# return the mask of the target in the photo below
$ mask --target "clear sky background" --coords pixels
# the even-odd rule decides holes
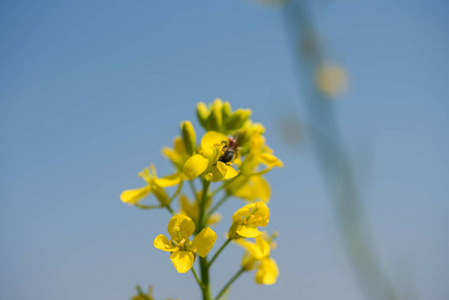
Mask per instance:
[[[0,299],[129,299],[134,293],[134,285],[154,285],[156,298],[199,299],[199,291],[191,274],[177,274],[167,254],[152,247],[154,237],[164,232],[170,215],[165,211],[142,211],[119,202],[121,190],[142,186],[136,172],[153,162],[161,175],[171,173],[171,165],[160,156],[161,147],[171,144],[182,120],[194,120],[196,102],[209,102],[218,97],[230,101],[234,108],[253,108],[253,120],[264,123],[268,142],[286,166],[267,175],[274,191],[270,204],[272,215],[268,230],[279,230],[278,248],[272,252],[281,270],[277,285],[257,287],[251,274],[244,275],[232,288],[231,299],[362,299],[363,295],[355,279],[342,245],[322,175],[307,137],[293,146],[283,139],[281,121],[295,112],[302,121],[306,119],[283,20],[278,10],[261,7],[249,1],[36,1],[2,0],[0,7]],[[445,0],[334,1],[327,6],[316,6],[317,23],[331,50],[332,58],[346,65],[350,80],[350,92],[335,104],[347,149],[356,164],[355,169],[363,194],[368,218],[383,264],[396,282],[417,294],[419,299],[438,300],[449,299],[449,267],[448,138],[449,88],[449,3]],[[237,269],[243,251],[236,245],[227,248],[212,270],[213,289],[217,292]],[[244,203],[233,198],[224,206],[222,223],[214,229],[219,233],[218,245],[222,243],[233,212]]]

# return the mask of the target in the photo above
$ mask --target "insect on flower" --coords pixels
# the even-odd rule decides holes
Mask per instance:
[[[222,151],[223,149],[223,154],[220,156],[219,161],[226,163],[233,161],[234,159],[238,157],[238,151],[237,153],[238,147],[238,139],[233,137],[229,137],[228,142],[227,144],[226,141],[221,141],[224,145]]]

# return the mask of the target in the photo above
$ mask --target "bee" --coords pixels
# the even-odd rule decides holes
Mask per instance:
[[[228,143],[225,141],[221,141],[224,145],[222,149],[223,153],[219,158],[218,161],[220,161],[226,164],[226,163],[231,162],[236,158],[238,157],[237,149],[238,147],[238,142],[237,138],[231,137],[229,137],[228,142]]]

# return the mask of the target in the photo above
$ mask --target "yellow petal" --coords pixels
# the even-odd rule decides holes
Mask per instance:
[[[205,257],[212,248],[216,241],[217,237],[216,233],[211,229],[209,227],[205,227],[193,240],[192,245],[192,249],[196,251],[200,257]]]
[[[138,203],[139,201],[145,197],[151,192],[151,188],[148,186],[147,186],[140,188],[136,189],[128,190],[123,191],[120,196],[122,202],[127,203],[131,205]]]
[[[269,256],[270,252],[270,246],[266,240],[261,235],[255,238],[256,244],[261,253],[262,257],[266,257]]]
[[[175,267],[179,274],[180,273],[184,273],[190,270],[192,266],[194,261],[194,257],[191,251],[178,251],[171,254],[170,258]]]
[[[270,153],[263,153],[261,154],[260,154],[259,158],[262,163],[270,167],[283,167],[283,165],[282,161],[277,158],[277,157]]]
[[[255,280],[257,284],[261,284],[270,285],[275,283],[279,273],[278,267],[274,259],[270,258],[266,257],[268,258],[263,259],[259,265],[256,273]]]
[[[265,203],[263,202],[256,202],[255,205],[255,209],[253,214],[251,215],[255,218],[249,218],[251,219],[247,222],[256,226],[261,226],[265,227],[268,225],[269,221],[270,214],[269,209]]]
[[[198,206],[196,203],[193,203],[193,205],[185,195],[181,195],[180,198],[180,204],[182,211],[194,221],[198,218],[199,211]]]
[[[182,167],[183,160],[181,156],[175,151],[172,149],[168,147],[164,147],[161,152],[162,152],[163,155],[168,159],[178,168]]]
[[[194,154],[196,155],[191,156],[186,162],[183,167],[183,172],[185,176],[189,179],[193,179],[197,177],[203,173],[206,169],[208,165],[209,161],[208,159],[199,154]]]
[[[227,168],[226,164],[220,161],[219,160],[216,164],[216,166],[219,171],[223,177],[225,176],[227,172]]]
[[[222,217],[220,213],[215,213],[211,215],[207,221],[207,225],[213,226],[214,225],[221,221]]]
[[[224,178],[226,179],[230,179],[238,175],[238,172],[230,166],[228,165],[226,165],[227,171],[225,176],[224,174]]]
[[[191,235],[192,235],[195,229],[195,224],[190,217],[182,215],[174,215],[170,220],[167,227],[167,231],[168,231],[172,239],[178,240],[178,236],[177,232],[179,231],[182,238],[186,239]]]
[[[270,187],[268,183],[263,177],[259,176],[252,176],[250,181],[251,181],[253,191],[255,198],[255,199],[259,199],[265,202],[268,202],[270,197],[271,193]]]
[[[262,234],[256,227],[252,227],[244,225],[239,225],[236,230],[237,234],[238,234],[243,237],[252,238],[254,238]]]
[[[245,219],[252,215],[248,220],[248,224],[256,226],[261,226],[265,227],[269,221],[269,209],[264,202],[257,202],[251,203],[246,205],[238,210],[234,214],[232,218],[234,222],[240,221]]]
[[[216,147],[220,149],[221,150],[223,146],[223,141],[227,143],[228,139],[229,138],[225,135],[221,133],[213,131],[207,131],[203,136],[201,140],[201,148],[203,152],[206,156],[211,156],[213,153],[213,148]]]
[[[152,181],[152,177],[151,176],[148,168],[144,168],[141,172],[138,173],[138,176],[143,178],[147,183],[150,183]]]
[[[264,253],[263,253],[261,248],[255,243],[250,242],[244,239],[237,239],[233,241],[242,247],[250,253],[255,259],[259,260],[263,258],[264,257]],[[256,239],[260,237],[260,236],[256,238]]]
[[[154,180],[154,183],[161,187],[170,187],[179,184],[182,180],[181,174],[177,173],[161,178],[159,178]]]
[[[235,212],[232,218],[234,222],[235,222],[244,218],[250,214],[251,210],[255,208],[255,203],[250,203],[239,209]]]
[[[178,251],[180,249],[168,241],[168,240],[164,235],[160,234],[155,238],[154,243],[155,248],[165,251],[170,252]]]

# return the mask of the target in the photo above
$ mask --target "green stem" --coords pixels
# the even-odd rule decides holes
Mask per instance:
[[[189,180],[189,184],[191,188],[193,195],[194,199],[197,199],[197,191],[193,180]]]
[[[216,253],[213,257],[209,263],[208,267],[210,268],[210,267],[215,260],[221,252],[232,240],[233,239],[228,238],[226,241]]]
[[[230,195],[226,193],[212,208],[209,212],[209,215],[212,215],[230,196]]]
[[[241,274],[245,272],[245,269],[241,268],[226,284],[222,289],[218,295],[216,296],[215,300],[219,300],[227,290],[230,286]]]
[[[201,276],[201,280],[203,284],[202,294],[203,296],[203,300],[213,300],[212,296],[210,284],[209,279],[209,266],[208,262],[207,257],[199,257],[200,263]],[[199,212],[199,224],[198,233],[205,227],[207,220],[208,215],[206,209],[207,211],[207,202],[210,183],[209,181],[203,180],[203,189],[201,194],[201,198],[199,204],[200,211]]]
[[[137,207],[138,207],[138,208],[147,210],[150,209],[154,209],[163,207],[160,205],[146,205],[137,203],[133,205]]]
[[[164,207],[173,215],[175,215],[175,212],[173,210],[170,206],[171,205],[168,205]]]
[[[205,226],[207,222],[207,219],[208,215],[206,209],[207,211],[207,206],[208,190],[210,185],[209,181],[204,180],[203,182],[203,186],[202,195],[200,203],[199,226],[198,232],[200,232]]]
[[[199,257],[200,261],[201,277],[203,285],[202,293],[203,297],[203,300],[213,300],[212,296],[210,284],[209,279],[209,273],[208,262],[206,257]]]
[[[202,290],[204,289],[204,285],[203,284],[200,280],[193,266],[192,267],[191,269],[195,279],[196,279],[197,282],[199,286]]]
[[[176,198],[181,191],[182,190],[183,182],[182,180],[179,184],[177,189],[170,199],[170,203]]]

